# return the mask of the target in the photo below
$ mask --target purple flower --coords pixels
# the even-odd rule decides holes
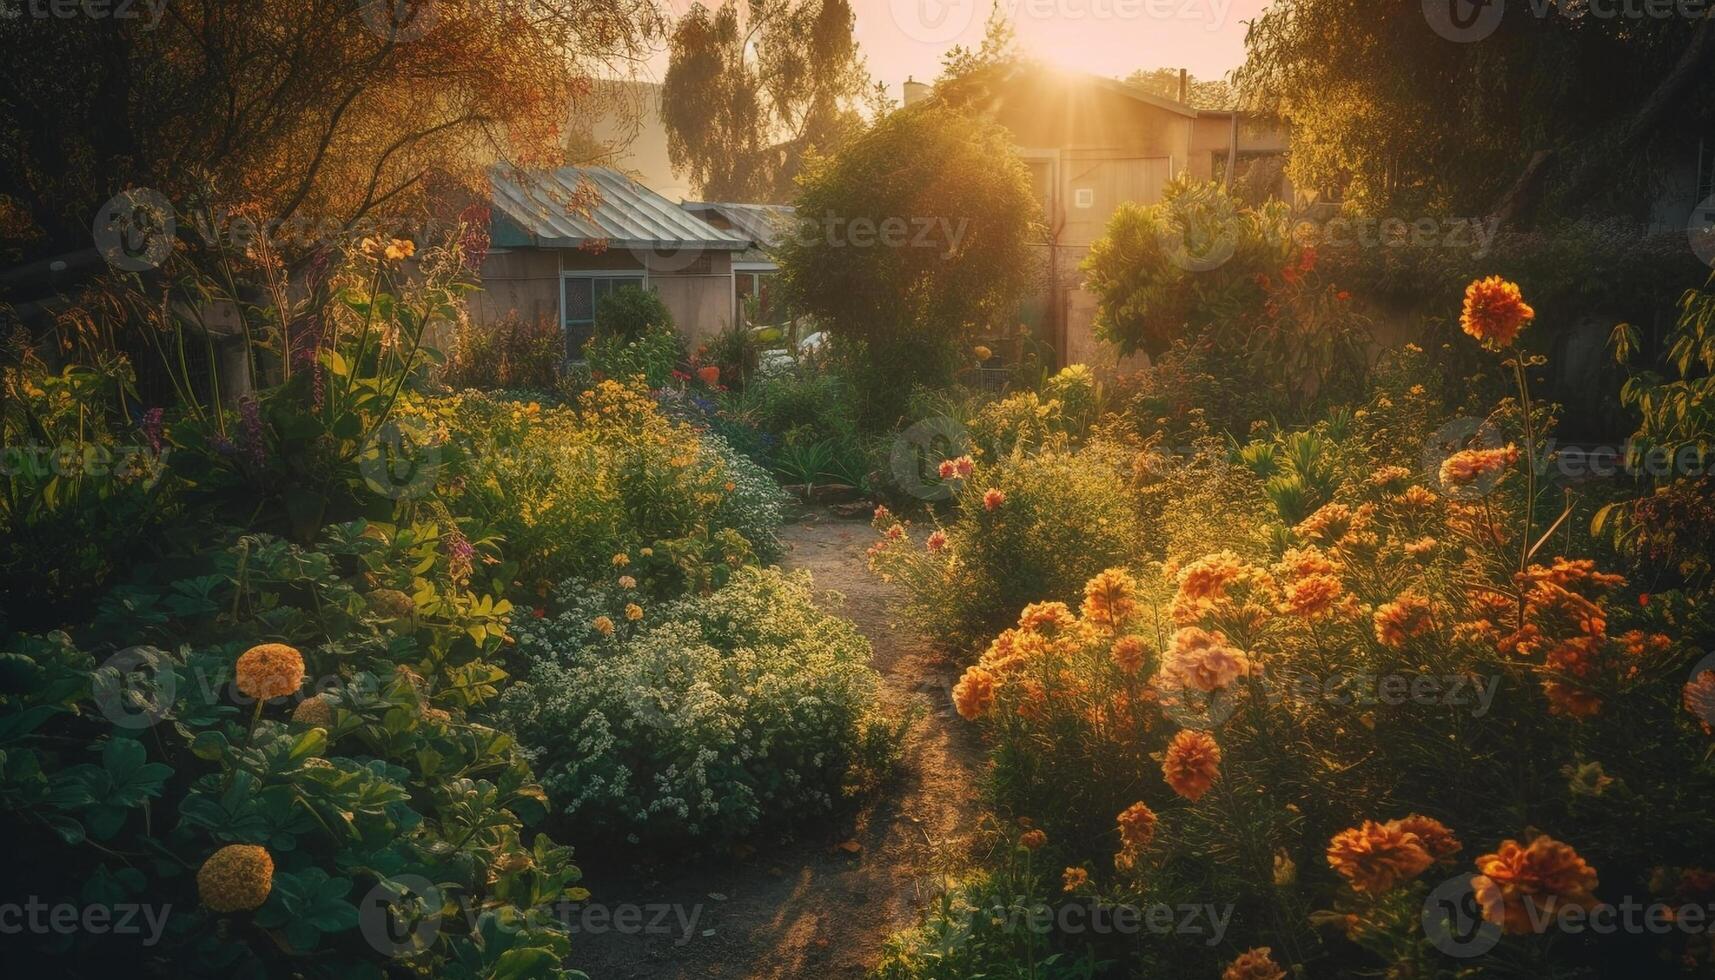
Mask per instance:
[[[266,448],[262,423],[259,410],[259,404],[254,395],[245,395],[240,401],[240,410],[244,448],[249,461],[259,468],[266,462]]]
[[[159,454],[162,449],[163,419],[163,408],[156,407],[145,410],[140,427],[141,433],[154,453]]]

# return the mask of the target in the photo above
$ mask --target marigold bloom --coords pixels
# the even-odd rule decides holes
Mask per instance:
[[[1221,753],[1219,746],[1208,733],[1189,729],[1179,731],[1168,746],[1163,765],[1164,778],[1171,788],[1181,796],[1194,802],[1206,793],[1218,778]]]
[[[1086,885],[1089,879],[1088,871],[1081,867],[1066,867],[1063,873],[1063,891],[1069,893],[1074,892]]]
[[[301,653],[287,644],[267,643],[254,646],[240,656],[236,664],[236,684],[240,692],[258,700],[265,700],[290,694],[300,689],[304,681],[305,667]]]
[[[1685,684],[1682,691],[1682,700],[1686,710],[1698,720],[1706,734],[1715,733],[1715,669],[1707,669],[1698,673]]]
[[[1516,445],[1510,444],[1504,447],[1488,449],[1467,449],[1453,454],[1443,461],[1439,470],[1439,479],[1444,487],[1466,486],[1480,478],[1501,471],[1519,461],[1520,451]]]
[[[623,567],[629,565],[630,559],[626,553],[617,553],[612,556],[612,564],[616,567]]]
[[[1434,505],[1439,499],[1435,493],[1427,488],[1420,485],[1412,485],[1396,498],[1394,498],[1394,502],[1415,509],[1426,509]]]
[[[1157,816],[1149,806],[1140,801],[1133,804],[1116,817],[1119,836],[1126,846],[1142,848],[1147,847],[1152,843],[1158,821]]]
[[[1019,844],[1027,850],[1034,851],[1045,845],[1047,840],[1045,833],[1039,829],[1031,829],[1020,835]]]
[[[406,239],[393,239],[385,248],[385,257],[390,261],[401,261],[414,256],[415,248],[414,242]]]
[[[1429,631],[1433,626],[1432,608],[1429,600],[1414,592],[1407,591],[1401,594],[1394,600],[1379,607],[1373,615],[1376,640],[1386,646],[1397,648],[1403,645],[1408,639],[1419,636]]]
[[[246,844],[229,844],[214,852],[199,869],[196,876],[199,896],[206,907],[217,913],[255,910],[265,903],[271,891],[274,864],[268,851],[263,846]]]
[[[930,534],[926,541],[926,549],[932,552],[937,552],[941,550],[945,547],[947,540],[947,536],[944,531],[938,529]]]
[[[1135,614],[1138,606],[1136,599],[1137,584],[1130,574],[1122,568],[1108,568],[1086,582],[1081,612],[1087,621],[1115,629]]]
[[[1185,627],[1176,632],[1167,655],[1164,671],[1173,681],[1209,693],[1225,687],[1249,671],[1249,662],[1244,653],[1227,645],[1226,637],[1219,632],[1211,633],[1197,627]]]
[[[332,711],[330,702],[323,694],[303,700],[295,709],[291,717],[291,722],[313,727],[320,726],[324,727],[332,723]]]
[[[636,588],[637,583],[635,578],[629,575],[621,575],[617,581],[620,586],[625,589],[632,589]]]
[[[1528,846],[1506,839],[1495,852],[1477,858],[1479,874],[1470,881],[1485,918],[1511,934],[1526,934],[1548,926],[1565,907],[1589,909],[1598,904],[1593,892],[1599,883],[1597,873],[1571,846],[1544,835],[1533,839]]]
[[[984,493],[983,500],[983,504],[986,510],[991,511],[996,510],[1004,504],[1005,500],[1005,496],[1004,492],[996,488],[990,488]]]
[[[1022,610],[1018,623],[1019,629],[1027,631],[1042,631],[1045,627],[1057,630],[1069,628],[1076,623],[1076,618],[1065,603],[1057,601],[1030,603]]]
[[[1424,536],[1413,541],[1408,542],[1403,545],[1403,549],[1406,554],[1413,557],[1420,557],[1433,552],[1438,545],[1438,541],[1433,536]]]
[[[1353,533],[1365,531],[1373,515],[1373,507],[1367,504],[1354,509],[1344,504],[1335,502],[1324,505],[1296,526],[1295,531],[1306,540],[1326,545],[1337,545]]]
[[[1371,475],[1369,482],[1373,485],[1379,487],[1398,486],[1413,477],[1413,471],[1405,467],[1394,465],[1389,465],[1381,468]]]
[[[1400,882],[1416,876],[1433,863],[1433,858],[1418,836],[1402,828],[1397,821],[1384,824],[1366,820],[1360,826],[1342,831],[1334,836],[1327,850],[1327,859],[1330,866],[1345,878],[1355,890],[1376,896],[1386,893]]]
[[[628,621],[637,621],[642,619],[644,615],[643,609],[637,603],[628,603],[625,607],[624,612],[625,616]]]
[[[1141,669],[1145,656],[1145,644],[1139,637],[1127,635],[1117,639],[1112,646],[1110,653],[1111,660],[1123,671],[1133,674]]]
[[[1229,964],[1222,974],[1222,980],[1284,980],[1286,973],[1272,958],[1272,947],[1259,947],[1247,950]]]
[[[954,687],[952,694],[955,707],[961,717],[972,722],[988,711],[994,700],[995,677],[987,670],[977,665],[967,669]]]
[[[718,385],[720,378],[720,368],[715,365],[706,365],[697,369],[697,374],[700,380],[706,385],[712,387]]]
[[[598,615],[591,623],[592,627],[605,636],[612,636],[615,630],[615,624],[611,618],[605,615]]]
[[[1289,581],[1283,588],[1282,613],[1306,618],[1320,615],[1333,607],[1342,598],[1343,586],[1338,577],[1332,575],[1318,574]]]
[[[1498,350],[1512,345],[1521,329],[1534,318],[1535,312],[1523,299],[1518,285],[1496,276],[1474,281],[1467,287],[1464,299],[1461,324],[1463,331],[1492,349]]]
[[[1433,818],[1418,814],[1410,814],[1405,817],[1389,822],[1389,825],[1416,836],[1431,858],[1438,861],[1447,859],[1462,849],[1462,844],[1446,825]]]

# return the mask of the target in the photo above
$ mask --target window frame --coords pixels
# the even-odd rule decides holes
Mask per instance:
[[[591,280],[590,319],[577,321],[576,325],[585,328],[585,338],[593,331],[594,313],[600,298],[595,293],[595,280],[623,280],[646,291],[652,288],[647,270],[568,270],[562,268],[559,273],[558,292],[558,318],[567,357],[573,360],[581,360],[581,344],[574,347],[572,340],[574,324],[568,320],[567,280]]]

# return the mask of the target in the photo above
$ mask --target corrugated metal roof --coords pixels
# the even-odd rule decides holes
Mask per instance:
[[[712,250],[743,251],[751,241],[741,233],[718,229],[615,170],[601,167],[567,167],[552,171],[522,173],[508,168],[494,168],[490,173],[494,205],[539,247],[577,247],[589,242],[604,242],[611,248],[646,249],[680,249],[689,246]],[[567,203],[578,199],[578,187],[586,180],[598,190],[601,201],[586,212],[568,209]]]
[[[784,205],[714,202],[686,202],[681,206],[694,214],[712,213],[721,216],[736,231],[749,237],[753,243],[763,246],[777,245],[790,228],[795,212],[792,206]]]

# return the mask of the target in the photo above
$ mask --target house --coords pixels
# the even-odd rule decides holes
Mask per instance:
[[[514,311],[527,320],[551,317],[566,332],[568,356],[574,356],[591,333],[597,304],[614,290],[633,285],[658,293],[682,332],[691,343],[717,334],[735,320],[735,259],[750,253],[759,243],[740,231],[719,228],[613,169],[602,167],[568,167],[548,172],[491,171],[492,205],[489,251],[481,268],[484,290],[473,295],[472,316],[479,321],[496,322]]]
[[[1035,245],[1042,262],[1042,288],[1022,313],[1023,321],[1056,350],[1061,362],[1113,367],[1116,359],[1094,336],[1095,298],[1081,287],[1079,265],[1121,204],[1157,204],[1169,179],[1185,172],[1198,179],[1262,184],[1263,192],[1290,199],[1292,189],[1281,174],[1289,136],[1283,126],[1239,112],[1202,110],[1113,79],[1026,64],[1008,65],[962,88],[953,96],[1008,129],[1030,173],[1047,232]],[[904,94],[907,106],[936,93],[930,86],[907,81]]]
[[[718,228],[743,234],[753,242],[753,246],[733,259],[735,286],[733,304],[733,322],[750,322],[744,311],[753,296],[756,302],[755,325],[775,324],[786,315],[775,294],[773,281],[779,270],[770,250],[790,232],[794,218],[792,206],[736,203],[684,202],[682,206],[688,211]]]

